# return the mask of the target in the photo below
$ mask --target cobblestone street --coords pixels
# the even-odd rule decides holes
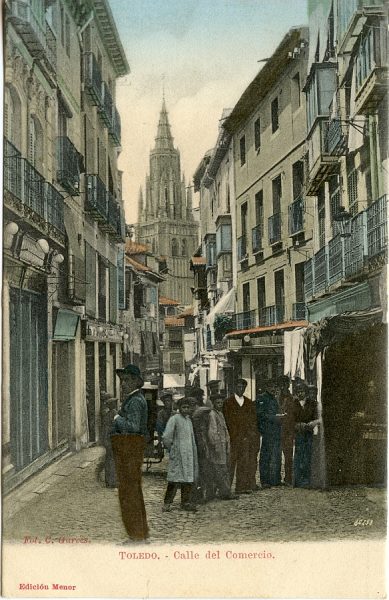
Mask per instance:
[[[385,534],[386,494],[384,489],[364,487],[344,488],[326,491],[279,488],[265,489],[230,502],[214,501],[200,507],[196,514],[180,511],[178,495],[171,513],[161,513],[166,480],[166,464],[155,465],[143,476],[143,487],[152,543],[190,543],[254,541],[292,541],[348,539],[377,539]],[[48,536],[55,541],[62,537],[86,538],[91,542],[117,543],[125,539],[126,535],[121,521],[117,491],[105,488],[96,478],[96,471],[102,452],[101,448],[90,448],[65,458],[31,479],[4,499],[3,508],[3,539],[23,542],[26,535],[43,540]]]

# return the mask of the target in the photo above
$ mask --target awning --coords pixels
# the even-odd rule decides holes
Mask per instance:
[[[67,341],[75,339],[78,324],[80,315],[68,310],[59,309],[57,315],[54,331],[53,340],[62,341]]]
[[[206,324],[212,326],[214,322],[216,315],[220,314],[229,313],[234,313],[235,309],[235,290],[233,287],[227,294],[223,295],[221,299],[217,302],[213,309],[210,311],[205,320]]]
[[[185,375],[173,374],[166,374],[166,372],[163,376],[163,388],[184,388],[185,386]]]

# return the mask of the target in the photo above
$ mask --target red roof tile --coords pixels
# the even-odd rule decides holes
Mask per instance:
[[[182,319],[189,316],[193,316],[193,307],[189,307],[177,315],[176,316],[177,318]]]
[[[128,254],[137,254],[148,253],[150,250],[149,246],[144,244],[138,243],[131,240],[126,240],[125,248],[125,252]]]
[[[136,260],[132,258],[127,256],[126,259],[126,264],[133,266],[136,270],[144,272],[152,272],[152,270],[150,268]]]

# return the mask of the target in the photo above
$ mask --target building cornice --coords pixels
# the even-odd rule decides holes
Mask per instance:
[[[111,9],[107,0],[93,0],[93,8],[95,15],[102,37],[103,42],[105,46],[118,78],[130,73],[130,68],[120,38],[112,13]]]

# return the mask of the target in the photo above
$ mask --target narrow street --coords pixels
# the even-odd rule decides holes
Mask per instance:
[[[186,513],[180,510],[177,496],[172,513],[162,513],[162,504],[166,481],[166,461],[159,465],[154,465],[148,473],[144,473],[143,486],[152,544],[168,543],[186,543],[272,541],[271,542],[370,539],[378,539],[386,534],[386,490],[370,487],[337,488],[327,491],[280,488],[265,489],[230,502],[214,501],[200,507],[196,514]],[[91,543],[119,543],[127,538],[121,520],[117,491],[105,488],[96,478],[96,472],[102,453],[101,447],[92,447],[64,458],[30,479],[3,499],[3,540],[25,543],[26,536],[44,544],[46,538],[61,543],[60,538],[81,538]]]

